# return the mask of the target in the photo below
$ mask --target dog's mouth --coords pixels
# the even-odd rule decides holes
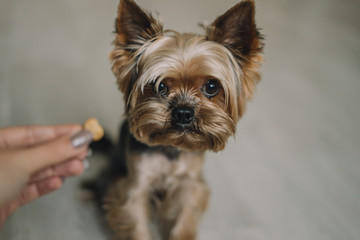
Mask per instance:
[[[186,126],[177,124],[175,125],[168,125],[166,127],[149,132],[146,134],[135,135],[138,140],[151,146],[156,146],[160,145],[165,146],[172,146],[180,149],[194,151],[194,150],[199,151],[207,150],[216,151],[222,150],[225,146],[226,140],[229,136],[229,134],[220,134],[216,135],[216,132],[206,132],[205,129],[196,128],[196,124],[186,125]]]
[[[176,132],[181,135],[186,134],[193,134],[198,132],[195,127],[194,124],[189,125],[189,124],[174,123],[173,122],[172,127],[174,130]]]
[[[188,135],[200,136],[204,135],[196,126],[196,124],[186,124],[172,123],[170,126],[159,131],[153,132],[149,137],[150,140],[157,139],[163,136],[171,135],[180,138],[184,137]]]

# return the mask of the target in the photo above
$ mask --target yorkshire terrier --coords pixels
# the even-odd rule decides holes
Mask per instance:
[[[229,137],[235,134],[236,124],[244,112],[246,103],[253,95],[256,85],[260,79],[259,68],[262,62],[263,39],[255,23],[255,8],[253,0],[243,0],[215,20],[212,24],[205,26],[206,34],[201,35],[164,30],[161,21],[146,13],[132,0],[120,0],[115,26],[114,49],[111,53],[112,69],[116,77],[119,88],[124,95],[126,107],[126,120],[121,127],[120,138],[117,148],[108,166],[93,183],[86,186],[94,191],[96,199],[103,207],[106,219],[116,239],[125,240],[148,240],[153,239],[150,222],[155,222],[158,227],[158,231],[164,240],[189,240],[196,239],[198,224],[207,206],[209,195],[209,189],[203,178],[202,168],[205,150],[217,152],[223,150]]]

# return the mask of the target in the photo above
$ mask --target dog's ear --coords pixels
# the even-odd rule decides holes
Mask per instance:
[[[124,93],[124,97],[127,103],[133,84],[134,78],[136,78],[136,64],[137,56],[142,53],[137,52],[146,42],[158,36],[162,35],[163,31],[163,27],[161,23],[150,14],[145,13],[133,0],[121,0],[118,9],[118,14],[115,23],[115,40],[113,41],[114,49],[110,55],[110,59],[112,62],[112,68],[113,72],[117,78],[119,89]]]
[[[157,20],[150,14],[145,13],[133,0],[121,0],[118,9],[118,13],[115,24],[116,41],[115,44],[131,45],[131,47],[136,47],[136,45],[142,45],[147,41],[163,33],[163,27],[161,23]]]
[[[261,40],[262,38],[256,26],[255,21],[255,5],[253,0],[243,0],[236,5],[230,9],[224,14],[219,17],[213,22],[208,30],[208,39],[214,41],[218,42],[230,49],[238,55],[238,57],[242,57],[245,58],[250,55],[258,52],[261,50],[262,46]]]
[[[242,97],[238,100],[243,103],[238,105],[243,106],[246,99],[250,99],[254,91],[256,83],[259,81],[260,77],[258,70],[259,66],[262,62],[262,53],[263,47],[262,40],[262,36],[256,26],[255,19],[255,5],[253,0],[243,0],[215,20],[207,29],[207,39],[213,41],[220,43],[232,52],[242,69],[243,75],[241,78],[242,84]],[[241,115],[244,109],[239,109],[239,115]]]

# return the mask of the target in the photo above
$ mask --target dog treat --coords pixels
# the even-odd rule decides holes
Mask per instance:
[[[90,118],[83,124],[83,128],[91,132],[93,136],[93,140],[96,141],[100,140],[103,136],[104,134],[104,130],[101,126],[96,118]]]

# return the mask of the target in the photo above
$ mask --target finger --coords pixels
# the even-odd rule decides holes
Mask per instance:
[[[28,185],[24,190],[20,196],[19,200],[21,205],[23,205],[35,200],[44,195],[54,191],[58,189],[62,186],[63,180],[59,177],[51,177],[51,178],[40,180],[42,181],[35,182]]]
[[[87,154],[83,154],[71,159],[61,163],[49,167],[41,170],[37,172],[30,177],[30,182],[32,182],[44,179],[49,177],[56,176],[64,177],[81,175],[83,172],[85,168],[84,161],[85,157],[89,155],[88,151]]]
[[[87,153],[88,145],[92,140],[92,134],[86,131],[82,131],[73,138],[66,136],[62,137],[41,145],[27,149],[18,150],[19,154],[17,156],[20,162],[18,163],[25,168],[30,174],[34,174],[34,173],[52,165],[56,165],[69,159],[75,158],[76,156],[83,155]]]
[[[82,174],[84,170],[84,165],[82,159],[81,161],[82,157],[81,159],[75,159],[69,160],[63,163],[57,164],[59,165],[52,166],[43,170],[42,170],[31,177],[30,181],[33,182],[56,176],[63,177],[77,176]]]
[[[8,208],[7,210],[7,214],[10,215],[20,207],[37,199],[42,196],[54,191],[58,189],[62,186],[63,180],[59,177],[51,177],[53,178],[44,179],[40,181],[32,183],[26,186],[18,197],[9,203],[6,207]]]
[[[73,133],[81,130],[81,125],[75,124],[70,124],[66,125],[42,126],[34,126],[12,127],[8,128],[0,129],[0,147],[4,149],[9,149],[33,146],[51,140],[55,138]]]

